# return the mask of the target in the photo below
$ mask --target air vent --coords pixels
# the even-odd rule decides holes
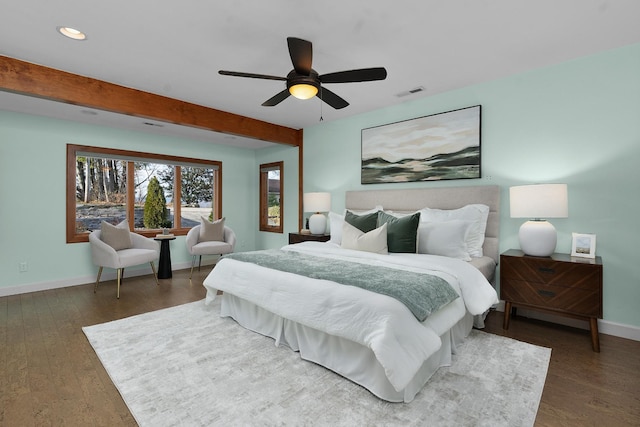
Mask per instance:
[[[144,125],[156,127],[164,127],[164,125],[150,122],[143,122]]]
[[[402,92],[396,95],[398,97],[402,97],[415,94],[421,92],[425,90],[425,88],[421,86],[414,88],[407,91]]]

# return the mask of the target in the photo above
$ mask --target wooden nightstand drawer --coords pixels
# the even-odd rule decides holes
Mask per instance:
[[[510,280],[519,280],[534,283],[540,283],[557,286],[578,288],[590,290],[597,290],[601,288],[600,277],[601,279],[601,269],[596,266],[589,264],[571,263],[555,261],[548,259],[522,258],[509,257],[509,259],[501,264],[501,277]]]
[[[530,306],[548,310],[555,310],[562,312],[583,316],[601,317],[600,295],[598,289],[586,289],[549,285],[539,283],[516,280],[509,280],[501,282],[501,298],[508,301],[525,303]]]

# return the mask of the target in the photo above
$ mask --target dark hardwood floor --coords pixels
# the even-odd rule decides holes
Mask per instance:
[[[546,347],[552,348],[551,360],[536,420],[535,426],[640,426],[640,342],[620,338],[608,335],[600,334],[600,354],[592,351],[589,331],[521,317],[512,317],[508,331],[502,328],[503,312],[491,312],[487,317],[485,331]]]
[[[122,284],[120,299],[116,299],[116,281],[101,282],[95,295],[91,284],[0,298],[0,376],[2,387],[0,410],[0,426],[136,426],[135,421],[80,328],[87,326],[198,300],[205,297],[205,289],[201,284],[212,267],[203,267],[200,273],[194,272],[192,283],[189,282],[189,270],[173,271],[173,279],[161,280],[157,286],[152,276],[125,278]]]
[[[0,377],[1,383],[0,426],[136,426],[135,421],[82,332],[81,327],[104,322],[202,299],[206,293],[201,284],[212,267],[203,267],[190,283],[187,270],[173,271],[173,279],[161,281],[158,287],[150,276],[127,278],[123,282],[120,301],[116,299],[115,281],[103,282],[94,295],[92,284],[0,298]],[[502,331],[502,313],[493,312],[488,315],[486,331],[552,348],[552,358],[535,426],[623,426],[640,425],[640,343],[601,334],[601,354],[591,352],[589,332],[516,317],[512,321],[509,331]]]

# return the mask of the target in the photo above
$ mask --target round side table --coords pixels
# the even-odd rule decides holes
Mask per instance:
[[[157,237],[153,240],[160,241],[161,245],[160,252],[159,263],[157,275],[158,279],[167,279],[172,278],[172,272],[170,252],[170,248],[169,244],[171,240],[175,240],[175,237]]]

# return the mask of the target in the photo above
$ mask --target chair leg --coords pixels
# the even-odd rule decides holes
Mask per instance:
[[[202,255],[199,256],[198,271],[200,271],[201,267],[201,265]]]
[[[96,293],[98,285],[101,276],[102,270],[103,272],[103,268],[104,267],[100,266],[97,274],[97,278],[94,287],[94,293]]]
[[[192,259],[190,274],[189,279],[191,280],[195,263],[196,255],[194,255],[193,254]]]
[[[155,280],[157,285],[159,285],[157,274],[154,263],[152,260],[151,263],[150,261],[151,266],[154,276]]]
[[[122,267],[121,269],[117,269],[117,299],[119,299],[119,295],[120,289],[121,279],[123,272],[124,269]]]

